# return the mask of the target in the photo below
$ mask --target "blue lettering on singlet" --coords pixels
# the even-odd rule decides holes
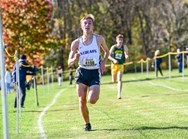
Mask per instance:
[[[96,53],[98,52],[94,49],[95,50],[89,50],[81,52],[80,51],[80,55],[84,55],[92,53]]]

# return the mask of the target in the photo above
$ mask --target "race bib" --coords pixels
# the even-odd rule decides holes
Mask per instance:
[[[84,59],[84,66],[95,66],[96,64],[96,60],[94,59]]]
[[[116,53],[115,55],[115,59],[120,59],[121,61],[122,55],[121,53]]]

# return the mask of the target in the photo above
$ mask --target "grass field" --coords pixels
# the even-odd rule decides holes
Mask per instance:
[[[176,70],[174,70],[170,79],[168,76],[168,71],[164,71],[164,77],[160,77],[156,79],[153,72],[146,74],[137,73],[127,74],[123,75],[123,99],[119,100],[116,99],[117,93],[117,84],[111,84],[111,76],[103,76],[102,79],[100,99],[95,105],[88,104],[90,114],[90,118],[93,130],[90,132],[86,132],[83,130],[84,124],[78,109],[78,99],[75,90],[75,84],[71,86],[67,82],[63,82],[62,88],[55,83],[48,86],[38,86],[39,100],[39,107],[36,106],[34,93],[33,89],[27,92],[25,107],[22,111],[19,123],[20,123],[19,134],[17,133],[16,126],[16,112],[13,107],[15,93],[7,94],[8,110],[9,136],[10,139],[42,139],[38,124],[39,116],[41,119],[43,128],[48,139],[188,139],[188,78],[186,75],[184,78],[178,74]],[[0,129],[0,138],[3,138],[3,134],[2,115],[0,118],[1,122]],[[2,105],[0,109],[2,114]],[[0,106],[2,104],[1,99],[0,101]],[[44,115],[41,117],[42,111]]]

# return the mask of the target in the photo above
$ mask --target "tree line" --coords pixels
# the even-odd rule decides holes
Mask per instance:
[[[52,55],[58,60],[56,64],[62,65],[65,69],[67,66],[67,60],[68,54],[70,50],[70,45],[72,41],[82,34],[80,27],[80,20],[83,15],[88,13],[92,13],[95,17],[95,33],[98,33],[104,36],[107,42],[108,48],[115,43],[115,36],[120,33],[124,34],[125,38],[125,43],[128,45],[130,58],[131,61],[137,61],[143,58],[149,57],[153,57],[155,50],[160,49],[162,53],[166,53],[170,51],[174,51],[178,48],[184,49],[184,46],[188,45],[188,0],[112,0],[81,0],[54,0],[55,6],[54,16],[53,33],[63,42],[61,46],[57,49],[55,49]],[[52,57],[49,57],[49,61]],[[54,61],[54,58],[50,60]]]

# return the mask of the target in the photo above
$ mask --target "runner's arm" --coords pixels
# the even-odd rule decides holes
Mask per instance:
[[[105,65],[108,59],[109,54],[109,50],[106,44],[105,39],[101,36],[99,36],[100,46],[104,52],[104,55],[102,60],[101,61],[100,70],[102,74],[105,70]]]
[[[69,54],[68,63],[68,67],[70,67],[79,59],[78,46],[79,43],[78,40],[74,40],[76,41],[73,41],[71,45],[71,49]]]

